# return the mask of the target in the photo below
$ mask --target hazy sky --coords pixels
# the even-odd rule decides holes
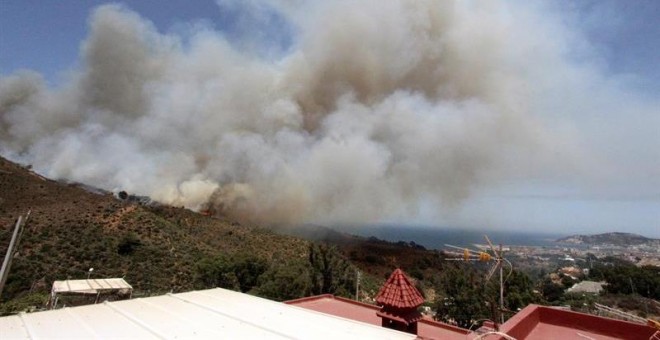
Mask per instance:
[[[84,181],[111,189],[123,188],[194,208],[212,197],[221,206],[236,204],[239,217],[257,215],[283,223],[359,224],[396,223],[448,227],[582,233],[627,231],[660,238],[660,1],[507,2],[467,1],[455,7],[417,9],[399,19],[396,9],[370,7],[375,2],[272,1],[166,1],[142,0],[118,2],[123,5],[92,13],[107,1],[61,1],[5,0],[0,2],[0,78],[0,101],[15,96],[13,78],[23,68],[42,74],[46,87],[33,86],[41,95],[19,109],[0,105],[0,143],[3,156],[35,164],[37,170],[51,176]],[[216,136],[200,138],[197,144],[185,140],[214,133],[197,126],[171,146],[146,131],[147,139],[134,138],[99,114],[99,108],[114,113],[144,108],[144,126],[186,124],[180,116],[207,102],[206,98],[165,100],[191,90],[207,91],[205,73],[229,80],[235,73],[253,80],[252,86],[233,83],[219,85],[276,94],[257,105],[231,96],[211,102],[199,115],[255,110],[254,120],[272,119],[272,109],[293,110],[292,117],[304,116],[301,123],[292,122],[255,125],[241,121],[239,139],[236,128],[218,129]],[[74,108],[60,103],[70,96],[79,98],[89,84],[103,84],[104,61],[136,43],[148,46],[145,53],[170,69],[143,76],[159,84],[158,90],[130,106],[77,99]],[[136,184],[126,169],[99,171],[108,161],[91,156],[102,152],[119,153],[109,160],[135,160],[131,173],[147,173],[166,164],[180,163],[172,151],[199,150],[203,143],[205,152],[164,180],[155,179]],[[416,30],[396,30],[435,9],[439,40],[422,44]],[[34,129],[34,121],[66,116],[66,112],[81,112],[56,131]],[[138,38],[106,42],[103,34],[124,26],[133,28]],[[438,64],[445,73],[438,73],[450,86],[435,83],[418,72]],[[87,157],[72,157],[89,138],[95,142]],[[418,116],[403,117],[388,113],[392,108],[415,111]],[[15,132],[48,134],[48,138],[19,139]],[[241,114],[227,115],[217,123],[233,125]],[[60,145],[54,155],[44,155],[43,145]],[[438,150],[415,144],[415,136]],[[309,128],[307,118],[316,114],[315,127]],[[214,69],[213,62],[236,71]],[[166,114],[162,106],[182,108]],[[158,189],[171,184],[175,194]],[[256,170],[254,161],[270,160]],[[515,114],[499,114],[513,105]],[[64,108],[49,112],[52,102]],[[443,53],[457,55],[447,63]],[[416,168],[437,167],[437,172]],[[246,130],[255,134],[244,140]]]

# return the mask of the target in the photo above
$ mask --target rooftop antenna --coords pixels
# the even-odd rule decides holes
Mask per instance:
[[[490,268],[485,278],[486,283],[490,281],[494,274],[499,270],[500,292],[500,321],[499,319],[501,325],[504,321],[504,317],[503,312],[505,311],[504,306],[504,283],[512,273],[513,268],[511,263],[505,258],[503,256],[502,244],[499,244],[499,249],[498,251],[490,240],[487,235],[484,235],[492,254],[487,251],[480,251],[467,248],[458,247],[450,244],[445,244],[446,247],[462,250],[462,254],[454,251],[446,251],[444,252],[457,257],[453,258],[450,258],[446,260],[459,261],[492,262],[493,264]],[[510,270],[505,280],[503,274],[503,264],[505,263],[509,264]]]

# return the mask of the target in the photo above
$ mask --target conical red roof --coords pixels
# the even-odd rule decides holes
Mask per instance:
[[[424,303],[424,299],[418,290],[411,283],[404,273],[400,269],[396,269],[391,275],[387,281],[380,290],[376,298],[376,302],[384,306],[407,309],[408,308],[416,308]]]

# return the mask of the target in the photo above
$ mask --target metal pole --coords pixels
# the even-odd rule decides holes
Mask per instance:
[[[635,294],[635,288],[633,284],[633,282],[631,277],[629,277],[629,280],[631,288],[632,294]]]
[[[4,259],[2,267],[0,270],[0,297],[2,296],[2,292],[7,279],[9,270],[10,268],[14,253],[14,249],[16,245],[22,222],[23,222],[23,217],[19,216],[17,223],[16,223],[14,231],[9,245]]]
[[[499,266],[500,284],[500,320],[502,325],[504,322],[504,299],[503,294],[504,296],[503,278],[502,257],[502,246],[500,243],[499,248],[499,252],[500,258],[498,261]]]
[[[56,300],[56,295],[54,287],[51,290],[51,291],[47,305],[48,306],[48,310],[52,310],[54,307]]]
[[[359,292],[360,276],[360,272],[358,269],[356,272],[357,279],[356,280],[356,285],[355,300],[358,301],[359,301]]]

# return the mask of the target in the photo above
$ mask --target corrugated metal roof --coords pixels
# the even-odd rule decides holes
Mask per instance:
[[[260,339],[268,338],[307,339],[329,338],[348,339],[415,339],[413,335],[317,312],[223,289],[208,290],[113,302],[5,317],[0,318],[1,339],[68,338],[128,338],[151,339],[197,338]]]
[[[76,280],[54,281],[52,291],[55,293],[70,293],[95,294],[100,291],[113,290],[132,290],[132,286],[123,279],[121,278],[109,278],[105,279],[98,279]]]

